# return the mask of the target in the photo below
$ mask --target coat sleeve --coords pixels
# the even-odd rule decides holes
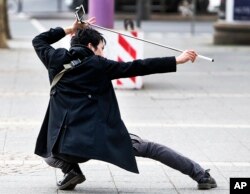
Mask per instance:
[[[48,65],[49,64],[51,59],[55,52],[55,49],[50,45],[58,41],[64,37],[66,35],[63,29],[59,27],[58,27],[54,29],[51,29],[48,31],[40,34],[35,37],[32,41],[33,46],[38,56],[43,63],[46,67],[47,69],[49,68]]]
[[[158,73],[176,72],[176,61],[175,57],[163,57],[161,58],[150,58],[142,60],[135,60],[131,62],[118,62],[106,59],[104,63],[105,64],[104,66],[106,74],[108,75],[111,80],[114,79],[130,77],[136,76],[140,76]]]

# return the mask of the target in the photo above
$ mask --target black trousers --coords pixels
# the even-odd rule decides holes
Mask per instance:
[[[205,172],[203,168],[197,163],[177,152],[166,146],[146,140],[142,139],[138,136],[130,133],[130,136],[134,150],[135,156],[140,157],[150,158],[160,162],[191,177],[194,180],[198,182],[204,175]],[[52,167],[59,168],[65,173],[69,172],[70,170],[74,169],[78,172],[80,169],[78,163],[82,163],[88,161],[88,159],[86,159],[59,154],[53,154],[50,158],[45,158],[45,162]]]

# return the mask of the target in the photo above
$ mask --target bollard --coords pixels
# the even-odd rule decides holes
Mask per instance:
[[[89,10],[88,15],[89,13],[89,17],[96,17],[96,24],[107,28],[113,28],[114,26],[114,0],[90,0],[88,5]]]

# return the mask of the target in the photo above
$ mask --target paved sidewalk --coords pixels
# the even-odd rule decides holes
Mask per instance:
[[[79,193],[111,193],[138,193],[199,194],[205,193],[218,194],[229,194],[229,177],[250,177],[250,87],[249,47],[229,47],[212,45],[212,36],[188,36],[147,33],[144,38],[165,44],[173,45],[180,48],[186,48],[191,45],[203,54],[215,58],[215,64],[200,59],[195,63],[178,66],[178,73],[155,75],[144,77],[144,90],[118,90],[117,94],[122,116],[130,131],[143,137],[166,145],[180,152],[198,162],[205,168],[210,168],[218,184],[218,188],[208,191],[200,191],[196,189],[196,183],[186,176],[172,169],[150,159],[138,158],[139,175],[130,173],[112,165],[97,161],[92,161],[80,165],[87,178],[86,182],[76,187],[74,191],[60,191],[56,189],[55,182],[62,177],[61,172],[48,167],[41,159],[33,154],[35,142],[47,105],[49,97],[49,85],[46,71],[32,49],[31,44],[31,38],[21,39],[15,39],[9,42],[10,50],[0,50],[0,141],[0,194]],[[176,54],[165,50],[145,45],[145,57],[162,56]]]

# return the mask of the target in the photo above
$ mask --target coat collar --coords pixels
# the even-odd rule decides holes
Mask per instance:
[[[73,45],[70,49],[69,51],[72,56],[73,59],[77,58],[81,59],[79,60],[86,58],[84,57],[88,57],[94,55],[94,52],[87,47],[83,45]]]

